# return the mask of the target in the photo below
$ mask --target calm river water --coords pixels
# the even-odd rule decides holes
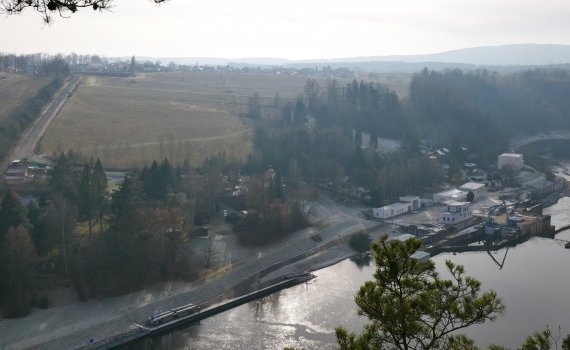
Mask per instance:
[[[317,278],[309,283],[284,290],[258,301],[249,303],[202,321],[198,324],[154,339],[145,340],[143,344],[136,344],[137,348],[158,349],[282,349],[287,346],[311,349],[335,349],[334,328],[340,325],[358,332],[367,321],[357,315],[353,297],[361,284],[372,277],[374,265],[359,267],[349,259],[335,265],[315,272]],[[484,289],[494,289],[502,296],[507,307],[507,313],[495,322],[469,328],[465,332],[476,340],[480,346],[496,343],[515,348],[533,331],[542,329],[547,325],[556,330],[561,326],[563,336],[570,332],[570,250],[564,249],[564,240],[570,240],[570,230],[557,234],[556,239],[534,238],[513,248],[502,250],[492,254],[482,253],[443,254],[433,258],[443,275],[445,271],[444,261],[448,259],[465,266],[467,273],[482,281]],[[552,214],[552,224],[559,227],[570,223],[570,198],[563,198],[556,205],[545,210],[545,214]],[[503,267],[498,266],[504,261]]]

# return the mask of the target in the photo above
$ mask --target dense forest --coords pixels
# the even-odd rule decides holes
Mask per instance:
[[[421,136],[435,145],[460,145],[469,148],[483,161],[488,161],[505,149],[508,139],[515,136],[557,130],[570,127],[570,101],[565,97],[570,87],[570,75],[568,70],[535,69],[531,71],[502,75],[491,73],[483,70],[467,73],[457,70],[438,72],[425,70],[414,75],[411,83],[408,110],[409,119]]]

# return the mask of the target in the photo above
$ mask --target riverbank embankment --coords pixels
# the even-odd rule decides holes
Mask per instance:
[[[316,218],[317,224],[312,228],[299,232],[279,245],[263,248],[263,254],[243,256],[236,260],[223,271],[204,280],[192,282],[173,282],[150,287],[134,293],[102,300],[92,300],[44,310],[34,310],[32,314],[25,318],[13,320],[0,319],[1,347],[5,349],[74,349],[86,346],[90,343],[121,336],[146,320],[156,308],[169,309],[190,303],[199,304],[210,302],[214,303],[243,294],[247,284],[253,284],[258,281],[270,282],[275,272],[290,264],[298,262],[311,256],[318,256],[329,250],[335,252],[339,245],[347,245],[346,238],[358,232],[375,230],[381,231],[386,229],[355,215],[359,210],[340,206],[326,201],[314,212],[323,212]],[[316,242],[310,238],[316,231],[322,237],[322,241]],[[297,261],[291,257],[298,257]]]

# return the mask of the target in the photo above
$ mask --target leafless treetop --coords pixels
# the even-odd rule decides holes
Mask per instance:
[[[57,14],[62,17],[67,17],[82,8],[91,8],[94,10],[99,10],[109,9],[115,0],[0,0],[0,13],[4,13],[9,15],[18,14],[28,8],[30,8],[40,13],[46,23],[51,23],[53,14]],[[157,4],[167,1],[165,0],[150,0]]]

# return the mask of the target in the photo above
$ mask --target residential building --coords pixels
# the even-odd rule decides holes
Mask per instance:
[[[439,221],[443,223],[451,225],[470,219],[472,216],[472,211],[468,202],[449,201],[445,203],[446,205],[446,210],[440,216]]]
[[[498,156],[498,169],[500,170],[504,168],[505,167],[509,167],[514,170],[517,171],[521,169],[524,165],[524,161],[523,156],[522,154],[510,153],[504,153]]]
[[[6,170],[5,175],[5,180],[7,184],[20,184],[28,182],[32,180],[33,176],[29,168],[25,165],[14,165],[16,166],[11,166]]]

